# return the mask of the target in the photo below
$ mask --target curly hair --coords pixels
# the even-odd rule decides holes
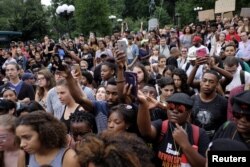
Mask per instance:
[[[90,135],[86,136],[78,146],[76,150],[79,158],[80,165],[84,167],[89,165],[89,163],[93,163],[99,167],[117,167],[115,166],[124,167],[150,167],[154,166],[151,161],[152,157],[153,157],[153,153],[142,140],[134,134],[124,132],[122,133],[114,133],[106,131],[98,136]]]
[[[45,69],[40,69],[42,70],[38,71],[37,75],[43,75],[46,80],[47,83],[46,88],[48,90],[49,90],[55,86],[55,80],[53,75],[49,70]],[[43,98],[45,92],[45,88],[41,87],[38,86],[37,89],[38,96],[40,99]]]
[[[30,126],[33,130],[37,132],[39,136],[39,140],[42,146],[48,149],[57,148],[61,148],[66,146],[67,140],[66,138],[67,132],[66,126],[52,115],[43,111],[36,111],[29,114],[20,116],[16,121],[15,124],[15,128],[22,125]]]

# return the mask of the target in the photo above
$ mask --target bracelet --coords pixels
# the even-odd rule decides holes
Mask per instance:
[[[122,83],[126,81],[124,80],[119,80],[121,81],[116,81],[116,83]]]

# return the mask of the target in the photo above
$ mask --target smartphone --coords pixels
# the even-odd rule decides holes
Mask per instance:
[[[203,48],[196,51],[197,58],[198,57],[205,57],[207,55],[207,51],[206,48]]]
[[[125,54],[127,50],[127,45],[125,40],[119,40],[117,41],[118,49],[118,50],[123,51]]]
[[[137,90],[138,92],[137,85],[137,74],[133,72],[124,71],[126,72],[124,72],[125,78],[126,83],[129,83],[127,84],[132,85],[131,94],[134,98],[137,98]]]

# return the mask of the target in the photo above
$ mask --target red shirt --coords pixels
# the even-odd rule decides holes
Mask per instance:
[[[233,41],[233,36],[239,43],[241,41],[240,36],[236,33],[232,34],[228,34],[226,35],[226,39],[224,40],[229,41]]]

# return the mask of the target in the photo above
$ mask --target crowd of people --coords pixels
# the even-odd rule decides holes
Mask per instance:
[[[250,25],[249,18],[241,18],[236,15],[233,19],[223,18],[219,14],[214,22],[207,21],[202,24],[190,24],[181,29],[167,26],[146,31],[134,32],[127,29],[115,32],[110,36],[98,37],[93,33],[88,37],[81,34],[73,39],[63,37],[57,41],[45,36],[41,42],[11,41],[9,48],[0,48],[0,65],[1,69],[0,84],[0,167],[23,167],[27,166],[36,167],[46,166],[79,167],[114,167],[188,166],[201,167],[206,165],[206,150],[250,150]],[[134,85],[126,74],[137,76]],[[126,48],[120,46],[120,40],[126,44]]]

